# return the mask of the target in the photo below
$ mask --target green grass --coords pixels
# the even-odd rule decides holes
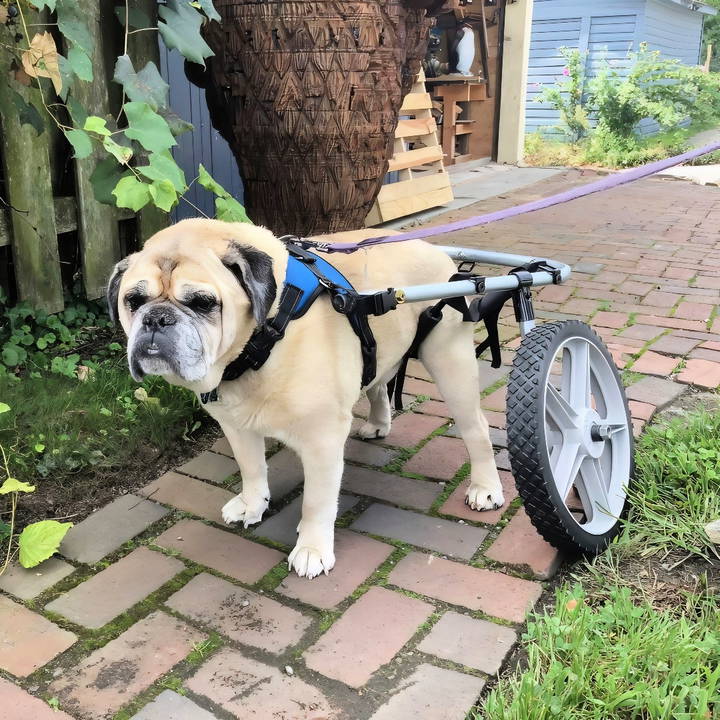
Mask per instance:
[[[630,489],[631,512],[622,541],[632,545],[638,555],[665,554],[673,550],[706,558],[717,557],[717,552],[702,528],[708,523],[720,517],[720,413],[711,414],[703,409],[671,422],[650,426],[638,443],[636,455],[636,481]]]
[[[528,671],[501,680],[486,698],[482,712],[474,715],[477,720],[597,720],[641,718],[650,720],[699,719],[712,718],[720,703],[720,612],[701,597],[688,598],[687,616],[668,610],[658,612],[646,601],[633,599],[629,588],[609,588],[609,597],[598,603],[579,586],[558,590],[554,607],[532,618],[523,639],[528,656]]]
[[[101,361],[85,382],[73,377],[45,372],[19,379],[0,376],[0,398],[12,408],[0,417],[0,442],[8,454],[12,472],[20,479],[35,482],[47,477],[47,482],[59,483],[72,482],[74,477],[83,472],[120,467],[145,445],[162,451],[191,427],[198,409],[194,396],[184,389],[171,386],[159,378],[148,378],[142,385],[148,396],[146,400],[137,398],[138,384],[130,377],[124,356]]]

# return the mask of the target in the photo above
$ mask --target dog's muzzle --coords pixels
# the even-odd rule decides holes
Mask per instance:
[[[140,308],[134,322],[128,344],[128,358],[131,373],[136,380],[142,380],[145,375],[165,375],[174,374],[185,380],[194,381],[204,376],[206,369],[201,338],[191,319],[171,304],[164,303]]]

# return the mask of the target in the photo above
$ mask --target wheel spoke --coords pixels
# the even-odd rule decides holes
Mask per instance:
[[[561,430],[568,430],[577,427],[577,414],[566,400],[555,387],[549,384],[546,387],[546,411]]]
[[[574,483],[578,473],[579,468],[585,456],[580,450],[580,443],[564,440],[560,449],[556,454],[556,458],[552,470],[555,483],[560,495],[563,499],[567,497]]]
[[[588,343],[581,339],[577,339],[565,345],[570,357],[570,371],[567,377],[568,386],[566,396],[571,407],[577,410],[590,407],[590,355]],[[564,376],[567,371],[564,367]]]
[[[586,457],[580,467],[580,476],[591,504],[591,513],[594,519],[596,510],[600,511],[607,515],[611,512],[609,497],[599,460],[594,458]]]

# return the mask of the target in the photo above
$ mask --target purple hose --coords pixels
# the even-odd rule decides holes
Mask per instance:
[[[546,198],[498,211],[439,226],[433,226],[396,235],[369,238],[357,243],[332,243],[321,248],[329,252],[351,253],[366,247],[380,244],[401,242],[413,239],[420,239],[453,232],[487,224],[543,209],[626,184],[652,175],[667,169],[720,149],[720,141],[706,146],[689,151],[683,154],[610,175],[598,181],[568,190]]]

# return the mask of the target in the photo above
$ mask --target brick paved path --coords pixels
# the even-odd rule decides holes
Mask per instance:
[[[328,576],[309,581],[287,575],[286,556],[293,542],[300,504],[300,467],[291,451],[270,447],[271,511],[262,524],[245,532],[223,526],[218,512],[240,480],[226,440],[132,495],[123,496],[74,527],[62,547],[62,556],[32,571],[14,570],[0,580],[0,719],[11,720],[123,717],[147,720],[235,718],[279,719],[314,718],[462,720],[513,647],[526,614],[559,564],[557,553],[536,535],[515,496],[505,448],[503,383],[509,369],[493,370],[482,362],[483,394],[509,504],[500,511],[478,515],[463,505],[467,458],[440,397],[420,364],[412,364],[406,391],[416,398],[414,408],[396,420],[391,434],[382,444],[349,440],[337,535],[337,568]],[[538,309],[540,318],[588,317],[607,341],[628,383],[636,430],[692,383],[709,388],[720,384],[720,320],[716,318],[720,287],[719,190],[676,182],[652,180],[445,241],[559,258],[576,266],[569,284],[540,291]],[[519,193],[481,204],[485,210],[542,196],[583,178],[574,171]],[[509,349],[518,343],[515,323],[507,316],[501,331]],[[453,219],[479,211],[477,207],[452,214]],[[43,702],[59,701],[60,713]]]

